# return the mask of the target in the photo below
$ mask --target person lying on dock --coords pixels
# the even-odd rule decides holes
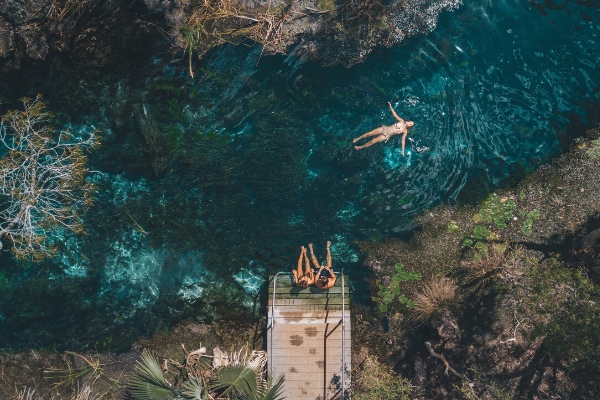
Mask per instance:
[[[320,289],[324,290],[329,289],[335,285],[337,279],[332,269],[332,259],[330,249],[331,243],[329,240],[327,243],[327,265],[320,265],[314,253],[313,248],[313,243],[309,244],[312,262],[318,270],[318,272],[314,280],[314,284]]]
[[[408,134],[408,130],[414,126],[414,121],[406,121],[397,115],[390,102],[388,102],[392,114],[398,122],[389,126],[382,126],[364,134],[357,138],[353,139],[353,143],[354,143],[365,138],[376,136],[365,144],[358,146],[354,146],[355,150],[360,150],[364,148],[369,147],[377,143],[386,142],[393,136],[398,135],[402,135],[401,143],[402,145],[402,154],[404,157],[406,138]]]
[[[300,254],[297,265],[297,269],[292,270],[294,277],[294,284],[298,287],[302,288],[306,288],[315,283],[314,278],[314,273],[310,265],[306,252],[306,248],[302,245]]]

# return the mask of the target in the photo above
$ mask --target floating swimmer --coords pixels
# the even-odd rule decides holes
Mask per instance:
[[[398,135],[402,135],[402,156],[404,156],[406,138],[408,134],[408,130],[414,126],[414,121],[406,121],[397,115],[390,102],[388,102],[392,114],[398,122],[389,126],[382,126],[364,134],[357,138],[353,139],[353,143],[365,138],[375,136],[375,137],[364,145],[354,146],[355,150],[360,150],[364,148],[369,147],[377,143],[386,142],[393,136]]]

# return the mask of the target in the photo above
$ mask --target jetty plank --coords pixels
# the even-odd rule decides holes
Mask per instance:
[[[321,290],[315,287],[301,289],[294,286],[291,274],[280,274],[275,277],[271,276],[269,282],[268,316],[267,327],[267,350],[269,354],[268,369],[273,376],[284,374],[286,378],[283,396],[288,399],[309,400],[323,399],[332,400],[340,400],[344,398],[343,391],[348,392],[350,387],[351,355],[351,329],[350,294],[348,277],[339,275],[335,286],[329,290]]]

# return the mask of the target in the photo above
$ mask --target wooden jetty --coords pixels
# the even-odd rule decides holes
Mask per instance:
[[[321,290],[313,286],[303,289],[294,286],[292,273],[280,273],[269,278],[269,293],[267,331],[268,370],[272,376],[285,375],[285,386],[283,395],[289,400],[341,400],[349,397],[351,362],[351,328],[349,288],[347,277],[340,273],[335,286],[327,290]]]

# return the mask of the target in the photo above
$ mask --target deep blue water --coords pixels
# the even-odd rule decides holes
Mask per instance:
[[[205,321],[252,307],[265,274],[294,266],[300,246],[312,242],[322,259],[326,240],[332,240],[335,268],[347,268],[360,277],[360,257],[354,242],[410,233],[412,216],[436,205],[476,202],[497,186],[510,185],[556,155],[598,118],[600,74],[598,64],[600,24],[598,10],[567,1],[551,8],[518,1],[473,2],[441,15],[437,29],[428,35],[412,38],[393,48],[376,49],[365,63],[349,69],[323,67],[288,56],[260,56],[260,48],[226,47],[210,53],[196,68],[196,80],[186,79],[186,63],[166,63],[157,56],[155,75],[146,77],[143,100],[162,130],[169,133],[176,151],[169,154],[169,168],[161,176],[154,175],[140,135],[129,125],[111,128],[109,113],[94,115],[90,120],[106,115],[105,147],[91,160],[101,173],[94,175],[102,190],[88,217],[88,237],[64,236],[59,257],[42,265],[13,267],[0,278],[0,284],[13,288],[0,296],[0,337],[9,345],[76,347],[83,344],[120,348],[140,334],[146,334],[185,317]],[[357,152],[350,141],[369,129],[394,122],[386,103],[391,100],[400,116],[416,121],[402,158],[398,139]],[[130,94],[119,86],[109,90],[115,104]]]

